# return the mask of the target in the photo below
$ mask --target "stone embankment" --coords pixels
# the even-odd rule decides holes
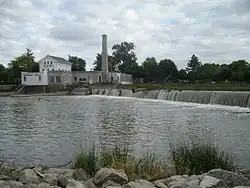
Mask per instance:
[[[153,181],[149,181],[141,179],[130,181],[129,182],[128,177],[124,171],[106,168],[100,170],[91,178],[88,177],[83,169],[73,169],[53,168],[43,169],[39,167],[24,169],[14,167],[16,168],[8,168],[9,170],[0,169],[0,188],[61,188],[59,187],[68,188],[246,188],[250,188],[249,175],[247,172],[243,173],[239,173],[231,172],[219,169],[215,169],[200,175],[177,175],[164,179]]]

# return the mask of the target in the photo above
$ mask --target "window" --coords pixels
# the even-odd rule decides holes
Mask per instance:
[[[51,70],[54,71],[54,69]]]
[[[44,65],[46,65],[46,61],[45,60]]]
[[[56,82],[61,82],[61,76],[56,76]]]
[[[98,77],[99,83],[101,83],[101,76]]]
[[[86,78],[83,78],[84,83],[86,80]]]
[[[41,70],[44,71],[44,69]]]
[[[112,75],[111,80],[112,83],[114,79]]]
[[[40,82],[41,80],[41,76],[39,74],[38,79]]]
[[[82,78],[80,78],[79,81],[82,81]]]
[[[49,71],[49,69],[46,70]]]
[[[27,80],[26,76],[24,76],[24,82],[28,81]]]
[[[49,66],[49,61],[47,63]]]
[[[77,81],[77,77],[74,77],[74,80]]]
[[[50,76],[50,82],[53,83],[54,83],[54,76]]]
[[[52,61],[50,63],[52,66]]]

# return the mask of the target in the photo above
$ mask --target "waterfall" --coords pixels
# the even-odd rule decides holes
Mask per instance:
[[[231,91],[225,92],[222,91],[222,92],[216,91],[218,92],[213,92],[212,96],[211,97],[210,104],[217,104],[231,106],[250,107],[248,106],[250,101],[249,102],[250,93],[246,92],[229,92]]]
[[[187,102],[205,104],[212,104],[232,106],[246,107],[250,107],[250,92],[243,92],[221,91],[199,91],[185,90],[181,91],[173,90],[144,90],[135,91],[133,94],[132,90],[126,89],[93,89],[92,92],[95,95],[121,96],[129,97],[142,98],[143,98],[174,101],[185,102]]]
[[[135,93],[134,91],[133,97],[140,98],[144,98],[144,92],[142,91],[136,91]]]
[[[128,97],[132,97],[133,95],[133,94],[132,90],[126,89],[122,89],[121,92],[121,96]]]
[[[184,91],[180,92],[180,94],[179,101],[184,102],[188,102],[204,104],[208,104],[210,103],[211,95],[212,93],[208,91]]]
[[[157,99],[158,97],[158,93],[159,95],[160,90],[152,90],[148,92],[148,98],[151,99]]]

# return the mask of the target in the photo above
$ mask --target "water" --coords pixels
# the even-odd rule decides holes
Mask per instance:
[[[219,143],[226,151],[231,152],[236,156],[236,162],[243,167],[250,166],[250,151],[249,147],[250,139],[250,109],[246,108],[199,104],[157,100],[104,96],[69,96],[57,97],[43,97],[42,101],[35,97],[13,98],[0,98],[0,113],[1,119],[0,130],[0,154],[3,154],[8,161],[23,165],[33,165],[37,164],[54,165],[58,165],[63,164],[73,159],[75,155],[80,149],[81,144],[84,148],[95,142],[99,150],[109,147],[113,147],[116,145],[129,145],[133,151],[135,156],[147,151],[155,152],[157,156],[167,156],[169,149],[169,144],[170,140],[177,140],[184,134],[204,137],[209,134],[215,142]],[[151,96],[154,98],[164,98],[169,97],[173,99],[182,98],[181,94],[171,93],[171,96],[166,96],[159,92],[156,97],[156,93],[152,92],[143,96]],[[110,95],[112,94],[105,90],[105,94]],[[113,94],[118,95],[116,91],[112,91]]]

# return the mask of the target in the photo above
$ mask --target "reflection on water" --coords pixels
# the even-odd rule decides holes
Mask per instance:
[[[232,107],[225,107],[171,102],[167,101],[159,101],[122,98],[87,96],[89,97],[71,96],[65,97],[47,97],[46,100],[39,100],[35,97],[23,98],[0,98],[0,113],[1,117],[0,132],[0,154],[3,154],[9,161],[21,164],[62,164],[72,159],[79,150],[79,146],[89,147],[94,142],[100,150],[120,146],[129,146],[133,151],[136,156],[148,150],[155,153],[159,156],[167,156],[169,149],[169,142],[179,139],[181,135],[186,134],[195,137],[205,137],[211,134],[213,140],[221,144],[226,150],[235,154],[240,165],[250,165],[248,159],[250,155],[249,142],[250,144],[250,115],[246,113],[234,113],[239,112],[250,111],[247,109]]]

